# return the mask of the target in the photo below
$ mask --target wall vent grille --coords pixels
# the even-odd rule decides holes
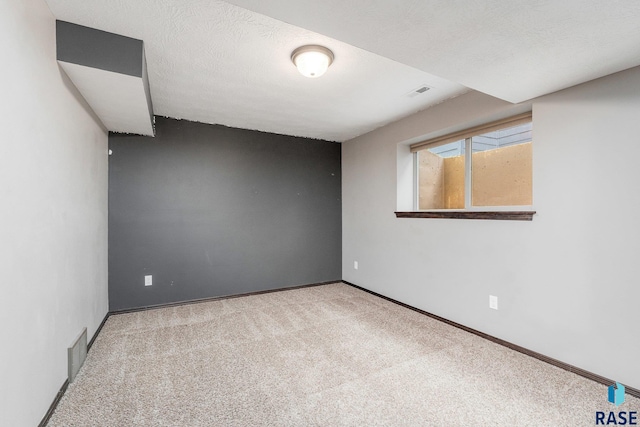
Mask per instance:
[[[73,382],[84,362],[87,354],[87,328],[85,327],[80,334],[74,341],[72,345],[68,349],[68,378],[69,384]]]

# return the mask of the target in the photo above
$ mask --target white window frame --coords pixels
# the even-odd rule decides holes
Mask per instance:
[[[472,206],[472,141],[473,137],[493,130],[509,128],[516,125],[512,123],[521,123],[532,122],[531,112],[479,126],[463,131],[414,144],[411,147],[413,158],[413,210],[416,212],[485,212],[489,211],[498,212],[509,212],[530,211],[534,210],[534,205],[485,206]],[[419,170],[418,157],[419,151],[426,150],[428,146],[434,144],[440,140],[456,138],[456,134],[462,136],[456,140],[465,139],[465,186],[464,190],[465,198],[465,206],[461,209],[419,209]]]

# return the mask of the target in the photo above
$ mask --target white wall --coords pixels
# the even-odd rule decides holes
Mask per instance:
[[[432,313],[640,389],[640,365],[637,358],[640,347],[638,335],[640,292],[640,226],[637,218],[640,211],[640,165],[640,68],[635,68],[533,100],[534,146],[534,205],[538,213],[531,222],[440,219],[396,219],[393,212],[398,205],[406,209],[406,193],[397,193],[396,182],[407,178],[402,169],[410,155],[401,142],[490,119],[521,111],[524,106],[515,106],[473,91],[343,144],[343,279]],[[499,296],[500,311],[488,309],[488,295]],[[359,262],[359,270],[353,270],[354,260]]]
[[[55,20],[43,0],[3,0],[0,4],[0,51],[2,58],[0,85],[0,271],[0,425],[13,427],[34,426],[40,422],[66,378],[66,349],[85,325],[91,338],[107,312],[107,134],[58,67],[55,57]]]

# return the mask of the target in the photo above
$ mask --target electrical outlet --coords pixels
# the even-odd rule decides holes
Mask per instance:
[[[152,286],[152,275],[145,275],[145,286]]]
[[[358,261],[354,261],[354,269],[357,270],[358,270]]]
[[[490,295],[489,298],[489,306],[491,309],[498,310],[498,297],[496,296]]]

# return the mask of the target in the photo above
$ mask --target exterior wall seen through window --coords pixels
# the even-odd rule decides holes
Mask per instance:
[[[460,209],[470,209],[476,207],[532,206],[532,122],[511,127],[496,130],[434,147],[427,147],[415,153],[417,177],[416,182],[418,190],[417,205],[418,210]],[[468,152],[472,153],[469,159]]]

